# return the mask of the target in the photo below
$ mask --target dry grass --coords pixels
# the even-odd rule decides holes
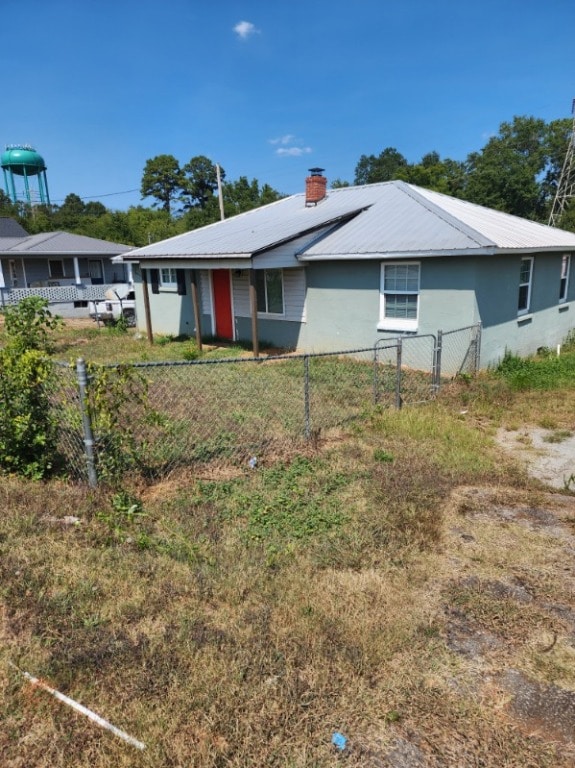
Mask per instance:
[[[433,406],[379,414],[348,432],[324,437],[308,455],[274,455],[251,472],[221,467],[200,477],[187,470],[153,486],[127,486],[122,493],[91,492],[62,484],[33,485],[5,477],[0,488],[0,721],[2,768],[226,766],[331,766],[344,760],[350,766],[565,768],[574,764],[573,741],[518,715],[504,673],[512,669],[543,685],[574,691],[575,611],[570,563],[575,546],[575,503],[571,496],[547,493],[495,446],[491,435],[504,419],[529,420],[548,412],[554,429],[570,429],[566,407],[556,405],[555,396],[539,393],[537,401],[484,381],[456,384]],[[9,661],[54,685],[146,744],[142,753],[32,687],[8,665]],[[335,730],[349,738],[345,753],[339,757],[329,740]]]

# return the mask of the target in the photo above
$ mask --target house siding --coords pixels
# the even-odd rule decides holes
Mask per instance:
[[[481,365],[485,367],[497,364],[507,352],[524,356],[535,353],[541,347],[555,348],[563,342],[575,324],[575,285],[571,273],[566,301],[559,304],[559,295],[562,253],[542,253],[534,255],[530,306],[528,313],[518,316],[517,311],[521,255],[496,257],[496,270],[491,270],[491,280],[486,270],[478,271],[477,290],[477,299],[483,325],[481,357]]]
[[[530,312],[518,317],[517,310],[521,253],[509,255],[429,258],[420,260],[419,318],[416,333],[420,335],[436,334],[438,330],[451,331],[481,322],[483,326],[481,360],[482,367],[497,364],[507,350],[522,355],[533,353],[541,346],[554,348],[563,341],[575,323],[575,262],[572,266],[566,302],[559,304],[561,253],[539,253],[534,255]],[[379,329],[381,265],[383,259],[309,263],[304,268],[284,269],[285,316],[281,319],[258,317],[259,338],[280,347],[309,351],[332,351],[369,347],[379,340],[399,334]],[[195,332],[191,296],[188,286],[187,296],[179,296],[174,292],[161,292],[153,297],[153,329],[155,333],[176,334]],[[235,339],[251,341],[251,324],[249,300],[249,269],[232,272]],[[203,336],[213,334],[209,270],[202,270],[199,275]]]

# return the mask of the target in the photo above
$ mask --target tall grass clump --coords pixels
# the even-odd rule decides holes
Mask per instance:
[[[569,351],[562,355],[554,355],[549,352],[543,351],[540,355],[523,358],[507,352],[495,371],[496,375],[505,379],[513,389],[522,391],[531,390],[549,390],[572,385],[575,374],[575,351]]]

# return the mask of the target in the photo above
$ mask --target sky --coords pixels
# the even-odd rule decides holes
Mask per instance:
[[[413,164],[431,150],[458,161],[481,149],[502,123],[518,115],[552,120],[572,117],[572,101],[575,96],[575,1],[563,0],[216,0],[2,0],[0,59],[4,93],[0,123],[0,146],[29,143],[45,158],[51,203],[60,204],[70,192],[115,210],[154,203],[150,198],[142,200],[139,189],[146,160],[161,154],[173,155],[182,165],[201,154],[222,167],[229,182],[245,176],[287,195],[302,191],[309,167],[322,167],[328,180],[353,181],[359,158],[393,146]]]

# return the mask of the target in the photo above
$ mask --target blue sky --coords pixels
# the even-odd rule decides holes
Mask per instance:
[[[142,203],[138,190],[146,160],[160,154],[172,154],[183,164],[196,155],[205,155],[225,169],[227,179],[255,178],[286,194],[302,191],[308,167],[321,166],[330,181],[336,178],[352,181],[361,154],[377,154],[392,145],[412,163],[431,150],[460,161],[479,148],[513,115],[532,115],[548,121],[570,116],[575,91],[575,3],[571,0],[260,0],[27,0],[3,0],[0,64],[4,77],[0,145],[31,143],[45,159],[51,200],[59,204],[70,191],[118,210]]]

